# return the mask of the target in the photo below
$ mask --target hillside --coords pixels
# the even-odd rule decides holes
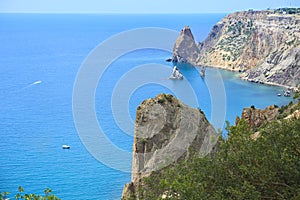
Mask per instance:
[[[227,126],[228,136],[226,140],[220,139],[218,144],[219,148],[214,154],[201,158],[196,156],[182,162],[177,163],[172,167],[160,173],[153,174],[144,180],[144,184],[141,191],[144,195],[144,199],[254,199],[300,199],[300,181],[299,177],[300,171],[300,150],[299,146],[300,138],[299,102],[296,104],[292,104],[279,108],[275,106],[269,107],[264,110],[257,109],[253,107],[244,109],[241,117],[235,126]],[[267,118],[261,117],[268,113],[273,113],[272,118]]]
[[[269,84],[294,87],[298,87],[300,80],[300,15],[297,8],[294,12],[277,10],[259,11],[247,11],[230,14],[224,18],[213,27],[210,33],[204,41],[197,44],[190,35],[188,26],[183,29],[174,46],[173,62],[187,62],[197,66],[207,66],[242,72],[241,78],[251,81]],[[185,40],[183,38],[190,38]]]

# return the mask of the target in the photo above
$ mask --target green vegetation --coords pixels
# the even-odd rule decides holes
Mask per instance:
[[[165,95],[167,94],[162,94],[158,99],[158,103],[163,104],[165,101],[166,103],[166,100],[171,103],[172,103],[174,97],[172,96],[174,95],[169,94]]]
[[[228,27],[227,25],[226,33],[228,37],[221,39],[216,46],[216,49],[225,51],[227,56],[226,59],[223,55],[223,61],[228,60],[228,61],[232,60],[233,62],[237,60],[241,54],[242,52],[243,47],[247,44],[247,42],[253,33],[255,29],[252,20],[236,20],[234,21],[230,21]]]
[[[166,100],[165,96],[163,97],[159,97],[158,99],[158,103],[163,104]]]
[[[284,14],[300,14],[300,8],[281,8],[274,10],[275,13]]]
[[[30,194],[28,194],[24,193],[24,191],[23,187],[19,186],[18,190],[19,192],[14,196],[16,200],[22,199],[29,200],[59,200],[61,199],[52,194],[52,190],[48,188],[47,187],[44,191],[44,195]],[[0,195],[0,200],[5,200],[9,199],[9,192],[1,192]]]
[[[290,119],[292,120],[274,121],[259,129],[259,134],[257,131],[254,138],[254,131],[250,129],[247,123],[242,119],[237,126],[228,126],[228,137],[226,140],[219,138],[219,151],[203,158],[196,157],[169,167],[161,172],[157,172],[145,180],[144,187],[140,194],[143,194],[143,199],[161,199],[163,194],[164,199],[300,199],[300,119]]]
[[[300,110],[300,101],[299,101],[295,103],[294,103],[291,101],[288,105],[284,105],[280,107],[278,111],[279,111],[279,114],[278,119],[283,119],[288,116],[295,112],[296,110]]]
[[[166,98],[171,104],[173,100],[173,95],[169,94],[165,95]]]
[[[298,88],[298,89],[294,94],[293,99],[300,99],[300,88]]]

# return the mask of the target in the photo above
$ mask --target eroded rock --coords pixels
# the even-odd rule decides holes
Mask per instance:
[[[218,135],[213,127],[208,121],[202,111],[198,109],[191,108],[186,105],[171,95],[159,94],[157,97],[143,101],[141,105],[137,109],[135,125],[133,150],[132,173],[132,182],[125,185],[123,193],[123,199],[129,199],[129,197],[136,199],[141,199],[138,192],[139,188],[143,185],[143,178],[151,176],[151,173],[161,171],[166,167],[179,161],[184,159],[188,159],[192,154],[202,156],[206,155],[212,152],[214,149],[218,139]]]
[[[173,49],[173,59],[172,57],[173,62],[184,63],[196,64],[196,62],[195,62],[199,56],[199,49],[194,39],[194,37],[189,26],[185,26],[181,31],[181,32],[178,38],[177,39]]]

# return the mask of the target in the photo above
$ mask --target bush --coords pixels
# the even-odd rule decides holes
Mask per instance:
[[[167,100],[163,97],[159,97],[161,98],[158,98],[158,103],[162,104],[163,103]]]
[[[241,120],[237,126],[228,127],[229,132],[228,139],[219,141],[220,149],[212,156],[207,156],[203,158],[193,157],[187,161],[183,161],[174,166],[153,175],[146,179],[143,189],[143,193],[144,199],[157,199],[163,194],[168,193],[166,199],[297,199],[300,195],[300,181],[299,177],[300,171],[300,120],[294,120],[270,123],[260,130],[260,136],[255,139],[252,139],[253,132],[245,121]]]
[[[19,193],[16,194],[15,197],[16,200],[20,199],[31,200],[59,200],[61,199],[52,194],[52,190],[48,188],[47,187],[44,191],[44,195],[30,194],[28,194],[24,193],[24,190],[22,186],[19,186],[18,189]],[[0,195],[0,200],[5,200],[9,199],[8,194],[9,196],[9,192],[1,192]]]
[[[167,93],[166,98],[170,103],[172,103],[173,97],[173,95],[169,94],[168,95]]]

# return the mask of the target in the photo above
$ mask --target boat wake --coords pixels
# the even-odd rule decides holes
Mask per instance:
[[[25,89],[30,87],[34,85],[36,85],[42,83],[42,81],[40,80],[38,80],[28,85],[21,89]]]

